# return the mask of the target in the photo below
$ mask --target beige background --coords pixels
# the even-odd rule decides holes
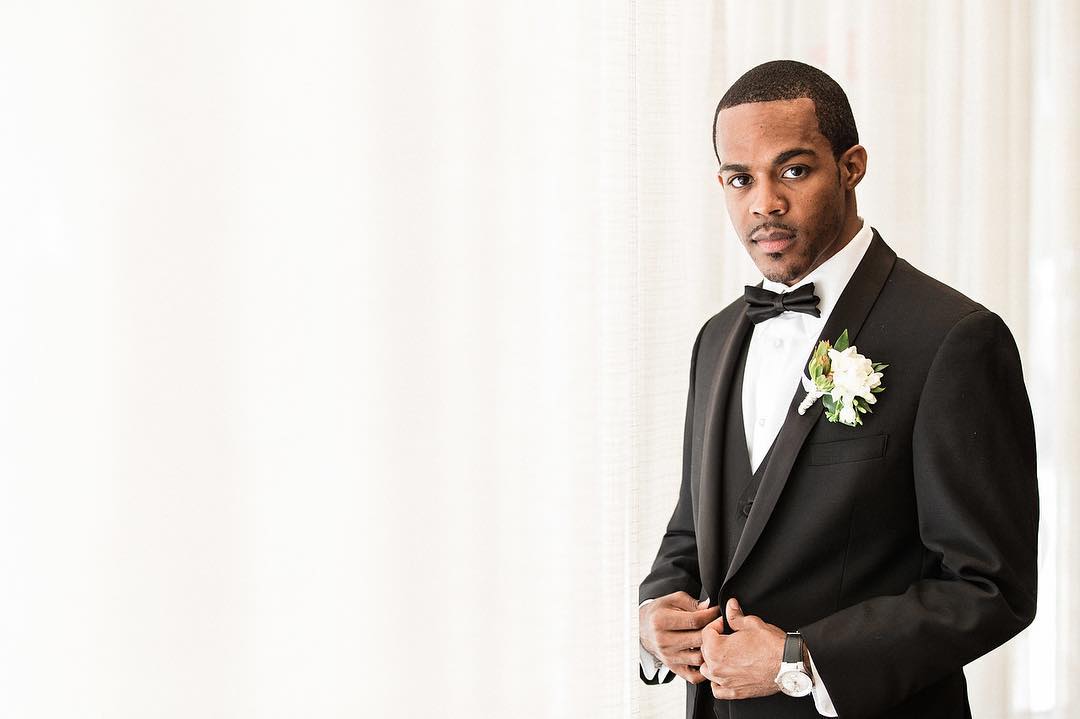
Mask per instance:
[[[1074,224],[1080,10],[1075,2],[719,2],[642,0],[374,3],[327,0],[271,2],[0,1],[0,715],[7,717],[680,717],[680,687],[645,688],[636,680],[636,590],[675,498],[689,352],[697,327],[758,277],[727,225],[708,130],[717,97],[739,73],[762,60],[792,56],[824,67],[847,88],[871,160],[859,207],[901,256],[1001,313],[1020,342],[1038,427],[1043,507],[1042,584],[1037,624],[968,671],[979,718],[1080,716],[1077,544],[1077,245]]]

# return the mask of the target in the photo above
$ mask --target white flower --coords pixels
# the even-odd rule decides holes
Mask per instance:
[[[866,357],[858,353],[855,346],[848,346],[848,332],[846,328],[834,344],[824,340],[818,342],[807,368],[810,376],[803,374],[801,378],[803,387],[807,393],[797,410],[801,416],[819,399],[823,398],[828,410],[826,417],[831,422],[839,422],[853,427],[862,424],[862,414],[872,412],[870,406],[877,402],[876,393],[885,390],[881,385],[882,371],[889,365],[873,363]],[[833,349],[839,345],[843,350]]]
[[[855,346],[851,346],[841,352],[831,349],[828,352],[831,364],[833,385],[831,395],[834,400],[850,407],[855,397],[860,397],[870,404],[874,404],[877,400],[871,390],[879,385],[883,373],[874,371],[872,361],[857,352]],[[849,416],[853,418],[855,410],[852,406]]]

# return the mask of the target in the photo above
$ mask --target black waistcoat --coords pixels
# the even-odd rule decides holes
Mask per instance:
[[[743,343],[735,370],[736,374],[725,404],[726,419],[721,484],[721,517],[717,518],[722,527],[724,565],[719,576],[726,576],[726,570],[730,564],[775,446],[775,438],[756,471],[751,471],[749,451],[746,440],[742,398],[744,376],[749,346],[753,331],[751,329]],[[695,705],[692,712],[693,719],[738,719],[743,716],[755,718],[803,717],[819,719],[811,696],[796,699],[779,694],[736,702],[714,701],[709,683],[705,682],[690,691],[689,700]]]

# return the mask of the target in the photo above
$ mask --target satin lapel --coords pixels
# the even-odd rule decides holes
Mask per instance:
[[[796,412],[805,392],[800,385],[790,403],[786,419],[777,437],[775,446],[724,580],[725,585],[743,564],[762,532],[788,479],[792,467],[811,429],[823,412],[823,403],[818,401],[802,416]],[[895,263],[896,255],[874,230],[870,245],[833,309],[814,347],[823,339],[834,340],[847,328],[850,344],[855,345],[858,333]],[[803,366],[809,363],[812,351],[806,358]]]
[[[699,569],[704,589],[714,598],[717,594],[724,569],[721,512],[723,454],[725,433],[726,402],[734,380],[734,374],[742,344],[752,325],[747,316],[747,307],[744,303],[739,309],[732,328],[723,342],[714,366],[704,414],[698,509],[696,527],[699,561]]]

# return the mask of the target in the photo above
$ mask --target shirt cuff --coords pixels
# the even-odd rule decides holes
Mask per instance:
[[[650,653],[639,643],[639,659],[642,671],[646,679],[651,681],[659,675],[659,681],[663,681],[666,677],[668,670],[663,664]]]
[[[812,691],[815,707],[819,714],[826,717],[838,717],[838,714],[828,693],[827,689],[822,681],[814,663],[808,647],[807,650],[807,655],[810,661],[810,667],[813,683],[813,687]]]
[[[667,679],[670,669],[664,665],[655,657],[643,647],[639,639],[639,659],[643,674],[647,680],[652,681],[655,676],[661,684]],[[639,604],[639,608],[655,600],[653,599],[646,599]]]

